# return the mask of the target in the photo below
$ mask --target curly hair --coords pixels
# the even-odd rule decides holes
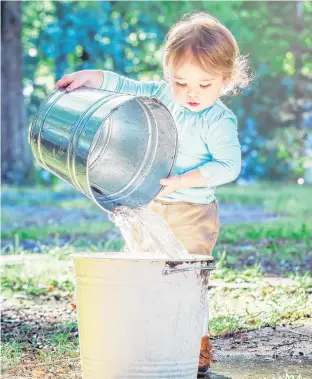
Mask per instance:
[[[228,78],[228,83],[220,95],[236,95],[249,86],[253,78],[252,70],[250,69],[247,57],[241,54],[236,40],[230,31],[214,17],[208,13],[202,11],[184,15],[181,20],[171,27],[166,36],[163,59],[164,78],[169,79],[169,71],[172,67],[177,68],[184,59],[192,58],[197,65],[203,70],[215,75],[221,72]]]

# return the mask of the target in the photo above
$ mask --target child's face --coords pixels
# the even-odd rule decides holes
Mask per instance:
[[[198,112],[213,105],[220,96],[222,88],[226,85],[226,81],[221,73],[218,75],[213,75],[203,70],[197,65],[190,60],[180,65],[177,69],[172,68],[170,71],[170,78],[169,80],[172,93],[176,101],[185,107],[195,112]]]

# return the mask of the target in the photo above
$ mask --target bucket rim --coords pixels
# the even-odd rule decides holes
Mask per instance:
[[[90,259],[116,260],[125,261],[143,261],[166,262],[201,262],[205,261],[206,262],[214,262],[214,257],[200,254],[190,254],[190,258],[180,258],[160,257],[158,258],[149,256],[147,252],[145,257],[143,256],[144,252],[139,253],[143,255],[138,257],[130,253],[116,252],[78,252],[70,254],[73,259],[85,258]]]

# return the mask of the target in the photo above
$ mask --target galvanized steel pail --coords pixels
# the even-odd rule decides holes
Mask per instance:
[[[177,131],[175,123],[170,112],[161,102],[153,98],[141,97],[82,87],[69,93],[62,89],[54,91],[42,104],[30,128],[29,139],[33,153],[38,163],[47,170],[56,175],[90,198],[105,211],[112,212],[119,205],[135,208],[147,204],[158,194],[162,187],[159,183],[160,179],[169,176],[175,161],[177,149]]]
[[[179,378],[190,379],[196,378],[198,365],[209,273],[213,268],[213,258],[200,255],[193,255],[187,260],[152,259],[142,253],[145,258],[131,258],[127,253],[72,253],[75,269],[78,324],[83,379],[149,379],[175,379]]]

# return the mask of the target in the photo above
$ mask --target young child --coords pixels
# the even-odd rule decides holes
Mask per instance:
[[[109,71],[86,70],[67,75],[57,82],[57,88],[66,87],[67,92],[83,86],[141,96],[155,97],[165,104],[172,114],[178,129],[179,141],[177,159],[171,176],[160,181],[165,187],[155,200],[150,204],[151,208],[163,217],[177,237],[191,254],[211,255],[219,234],[219,218],[218,203],[215,197],[215,190],[217,186],[233,181],[238,177],[241,169],[241,152],[238,137],[236,116],[219,99],[221,95],[229,94],[234,95],[249,84],[248,66],[246,58],[240,54],[236,40],[228,29],[212,16],[202,11],[185,16],[171,28],[166,38],[163,61],[163,67],[165,80],[157,81],[135,81]],[[198,375],[205,375],[212,362],[212,349],[208,335],[208,312],[207,307],[199,362]]]

